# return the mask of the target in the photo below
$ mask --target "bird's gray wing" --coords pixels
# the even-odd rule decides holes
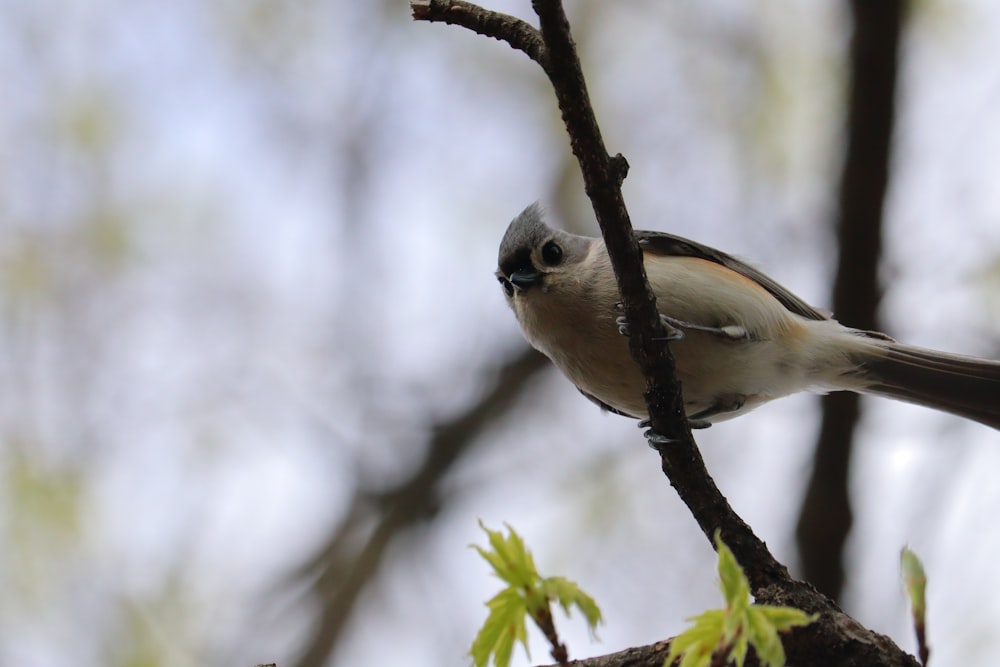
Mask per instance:
[[[823,320],[830,319],[828,315],[807,304],[794,294],[761,272],[745,263],[727,254],[715,249],[681,237],[662,232],[644,231],[636,230],[635,235],[643,251],[654,255],[694,257],[713,262],[736,272],[760,285],[779,301],[790,312],[812,320]]]

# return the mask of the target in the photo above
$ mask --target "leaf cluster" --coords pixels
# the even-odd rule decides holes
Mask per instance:
[[[690,619],[693,625],[671,641],[671,649],[664,664],[670,665],[679,658],[679,667],[708,667],[715,660],[725,664],[744,665],[749,645],[754,648],[762,665],[769,667],[782,667],[785,663],[785,655],[779,634],[795,627],[809,625],[818,615],[809,615],[797,608],[754,604],[751,600],[749,581],[731,551],[725,544],[717,531],[715,537],[721,588],[725,601],[724,609],[710,610]]]
[[[555,647],[558,643],[552,619],[550,603],[556,601],[568,616],[573,606],[577,607],[585,618],[592,634],[602,620],[600,611],[593,598],[584,592],[573,582],[561,577],[542,577],[537,571],[532,555],[519,535],[508,525],[506,537],[499,531],[490,530],[479,522],[488,537],[490,549],[472,546],[493,568],[494,574],[508,585],[485,604],[489,610],[488,616],[473,642],[470,653],[476,667],[485,667],[492,654],[494,666],[503,667],[509,665],[515,643],[520,641],[528,654],[525,618],[530,617]]]

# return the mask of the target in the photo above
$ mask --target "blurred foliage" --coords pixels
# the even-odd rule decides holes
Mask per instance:
[[[33,458],[29,452],[38,445],[29,439],[10,436],[3,442],[5,454],[3,488],[7,497],[3,505],[18,508],[7,519],[7,535],[3,542],[12,546],[6,555],[14,560],[9,565],[12,571],[20,574],[9,584],[26,600],[35,601],[28,608],[51,604],[58,595],[51,587],[55,583],[49,578],[50,567],[59,566],[64,557],[74,549],[81,537],[81,485],[80,472],[71,468],[62,470],[43,468],[43,462]]]
[[[94,85],[74,92],[59,100],[55,117],[54,138],[56,142],[85,156],[90,156],[94,161],[92,168],[109,157],[107,153],[118,134],[117,127],[123,120],[116,117],[114,104],[107,92]]]
[[[37,243],[32,243],[23,237],[17,245],[16,251],[7,253],[3,256],[1,284],[6,298],[36,298],[51,290],[52,278],[49,272],[51,267],[49,262],[43,254],[46,247]],[[13,240],[8,238],[8,243]]]

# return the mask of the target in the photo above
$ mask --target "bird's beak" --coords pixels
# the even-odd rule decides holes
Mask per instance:
[[[525,269],[513,271],[507,279],[519,289],[523,290],[540,283],[542,279],[542,274],[532,269]]]

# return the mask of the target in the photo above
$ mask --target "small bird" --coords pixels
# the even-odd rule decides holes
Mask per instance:
[[[885,334],[849,328],[809,305],[761,272],[722,252],[677,236],[658,232],[636,231],[647,276],[668,334],[689,421],[697,429],[743,414],[766,402],[801,391],[827,392],[841,390],[886,396],[956,414],[1000,430],[1000,362],[934,351],[898,343]],[[528,342],[548,357],[586,397],[613,413],[645,420],[648,416],[643,393],[646,384],[627,347],[628,325],[621,316],[617,284],[603,239],[576,235],[546,226],[540,207],[534,203],[512,220],[501,242],[496,276]]]

